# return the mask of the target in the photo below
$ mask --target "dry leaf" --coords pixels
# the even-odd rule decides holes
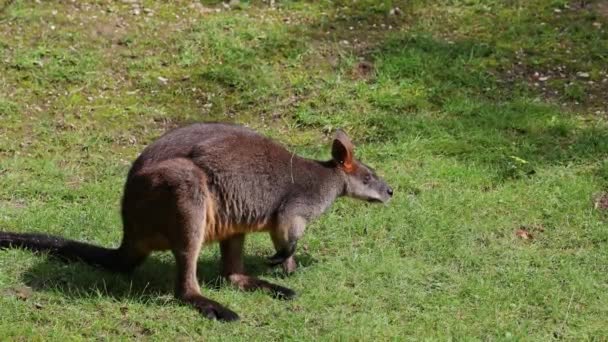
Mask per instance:
[[[594,202],[594,206],[596,210],[608,210],[608,193],[604,192],[604,193],[599,194],[596,198]]]
[[[516,231],[515,235],[525,240],[529,240],[533,239],[533,235],[529,232],[526,230],[521,228]]]

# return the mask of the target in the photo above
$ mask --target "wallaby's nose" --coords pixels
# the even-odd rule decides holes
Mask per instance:
[[[388,195],[392,197],[393,193],[393,189],[389,187],[387,190]]]

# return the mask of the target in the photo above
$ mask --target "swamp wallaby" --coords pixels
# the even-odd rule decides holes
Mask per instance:
[[[307,222],[321,214],[340,196],[349,196],[373,202],[387,202],[392,195],[392,189],[367,166],[355,159],[351,141],[344,132],[338,131],[332,146],[332,160],[318,161],[302,158],[288,151],[271,140],[241,126],[214,123],[192,125],[169,132],[147,147],[132,165],[127,177],[122,203],[123,239],[118,249],[110,249],[47,235],[0,232],[0,247],[19,247],[37,251],[44,251],[67,260],[79,260],[113,271],[128,273],[143,262],[152,251],[171,250],[176,259],[177,273],[175,293],[177,298],[193,306],[208,318],[230,321],[238,319],[238,315],[220,304],[202,296],[197,278],[197,260],[201,246],[216,241],[220,243],[222,276],[242,290],[265,290],[278,297],[291,299],[295,294],[292,290],[246,275],[242,259],[245,234],[253,232],[269,232],[277,253],[268,260],[273,265],[282,264],[286,272],[292,272],[296,265],[293,257],[298,239],[302,236]]]

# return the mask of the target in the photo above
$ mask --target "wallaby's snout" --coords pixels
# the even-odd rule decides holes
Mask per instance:
[[[332,156],[338,167],[342,171],[345,185],[344,188],[344,195],[371,202],[387,203],[393,195],[393,189],[380,177],[375,172],[372,168],[355,159],[354,154],[354,146],[348,136],[342,130],[338,130],[337,134],[332,146]]]
[[[385,203],[389,201],[393,194],[393,190],[382,178],[378,176],[372,168],[358,161],[358,170],[352,174],[346,176],[346,195],[355,198],[370,202],[381,203]]]

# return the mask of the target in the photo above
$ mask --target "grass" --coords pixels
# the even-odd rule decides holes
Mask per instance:
[[[605,340],[608,336],[608,237],[606,209],[601,199],[608,187],[607,71],[608,37],[605,1],[534,0],[530,1],[277,1],[274,9],[267,2],[245,1],[228,10],[219,1],[127,2],[102,1],[46,2],[10,0],[0,15],[0,227],[9,231],[42,231],[114,247],[120,239],[119,201],[126,171],[138,152],[167,129],[193,122],[215,120],[244,123],[280,141],[299,154],[327,159],[332,131],[344,127],[356,141],[358,157],[378,169],[395,189],[395,199],[387,206],[375,206],[344,199],[309,227],[298,252],[299,270],[289,278],[266,268],[261,260],[273,250],[267,236],[250,237],[246,262],[254,274],[295,289],[300,297],[290,302],[276,301],[261,293],[241,293],[218,280],[218,247],[205,248],[199,261],[206,294],[241,314],[241,322],[229,325],[205,320],[172,299],[173,261],[169,254],[156,254],[131,278],[112,275],[80,264],[67,265],[20,250],[0,251],[0,337],[11,340],[73,339],[340,340],[463,339],[504,340]],[[515,234],[520,228],[534,237],[527,240]]]

